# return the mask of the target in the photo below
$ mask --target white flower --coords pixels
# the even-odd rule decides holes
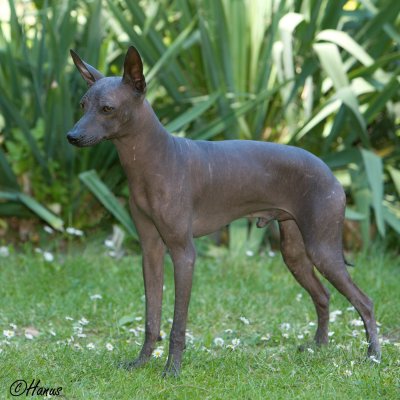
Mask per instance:
[[[86,338],[87,336],[87,335],[83,333],[79,333],[78,332],[77,337],[82,338]]]
[[[51,253],[46,251],[44,252],[43,253],[43,257],[45,261],[49,262],[53,262],[54,260],[54,255]]]
[[[162,356],[164,352],[163,348],[161,347],[159,347],[155,349],[153,353],[153,357],[158,358],[162,357]]]
[[[9,339],[15,336],[15,332],[12,330],[3,330],[3,335],[7,338]]]
[[[275,252],[270,250],[269,252],[268,250],[268,254],[270,257],[274,257],[275,256]]]
[[[90,350],[96,349],[95,348],[95,347],[94,343],[88,343],[86,347]]]
[[[360,332],[356,330],[353,330],[351,334],[352,337],[357,337],[358,336]]]
[[[308,325],[311,326],[315,326],[316,324],[316,323],[311,321],[311,323],[310,321]]]
[[[201,350],[206,352],[211,353],[211,350],[207,348],[204,346],[203,347],[202,345]]]
[[[329,337],[333,336],[335,332],[331,331],[329,331],[328,334]]]
[[[86,318],[83,317],[77,322],[82,325],[86,325],[90,323],[89,322]]]
[[[338,315],[342,315],[342,311],[340,310],[336,310],[330,313],[330,317],[329,321],[331,322],[335,322]]]
[[[73,321],[74,319],[72,317],[66,316],[65,318],[66,320]]]
[[[114,242],[112,240],[108,239],[104,241],[104,244],[107,248],[112,249],[114,248]]]
[[[235,347],[239,346],[241,342],[240,339],[236,338],[232,339],[232,345]]]
[[[262,336],[260,340],[262,341],[266,341],[270,340],[271,336],[272,335],[269,334]]]
[[[289,334],[287,333],[282,333],[282,337],[286,338],[287,340],[289,338]]]
[[[355,326],[363,326],[363,321],[360,319],[352,319],[354,320],[350,321],[350,325]]]
[[[303,339],[304,337],[304,335],[302,334],[298,334],[297,337],[299,339]]]
[[[300,302],[302,298],[303,294],[302,296],[302,293],[298,293],[296,296],[296,301]]]
[[[9,324],[12,329],[15,330],[17,329],[17,325],[13,323],[11,323]]]
[[[160,335],[159,335],[162,340],[163,340],[165,339],[167,335],[165,331],[163,330],[161,330],[160,333]]]
[[[233,332],[233,330],[231,329],[226,329],[224,332],[228,334],[232,334]]]
[[[34,338],[32,334],[25,332],[25,337],[30,340],[34,340],[32,339]]]
[[[370,356],[369,359],[374,362],[380,364],[381,362],[380,360],[373,356]]]
[[[90,299],[93,300],[102,299],[102,296],[99,294],[93,294],[95,295],[90,295]]]
[[[248,257],[250,257],[254,255],[254,252],[250,250],[246,250],[246,252],[245,252]]]
[[[225,347],[228,348],[232,350],[235,350],[236,346],[234,346],[230,344]]]
[[[67,227],[66,229],[66,233],[71,234],[69,235],[79,236],[83,236],[84,232],[80,230],[72,227]]]
[[[194,336],[191,334],[192,333],[186,332],[185,336],[186,336],[188,343],[192,344],[194,340]]]
[[[349,377],[352,376],[352,371],[350,370],[345,370],[344,373],[344,375]]]
[[[245,325],[249,325],[250,323],[248,319],[242,316],[239,318]]]
[[[137,330],[133,328],[129,329],[129,332],[132,333],[137,337],[139,334]]]
[[[307,351],[312,354],[314,353],[314,350],[311,348],[307,348]]]
[[[83,331],[83,327],[80,325],[74,325],[73,328],[75,334],[78,333],[82,333]]]
[[[173,323],[173,319],[171,318],[169,318],[167,319],[168,323],[172,324]]]
[[[56,336],[56,332],[52,330],[49,331],[49,332],[52,336]]]
[[[142,319],[142,317],[135,317],[134,319],[137,321],[141,321]]]
[[[214,340],[214,344],[217,346],[223,346],[224,344],[224,340],[220,337],[216,337]]]
[[[281,324],[280,327],[281,330],[286,330],[286,331],[290,329],[291,326],[290,323],[287,323],[285,322]]]
[[[54,231],[51,227],[46,225],[47,226],[43,226],[45,227],[43,228],[45,232],[49,234],[53,234],[54,232]]]
[[[352,306],[348,307],[345,309],[348,311],[355,311],[355,308]]]
[[[106,349],[109,351],[113,351],[114,347],[111,343],[107,343],[106,345]]]
[[[81,350],[82,348],[82,346],[78,343],[74,343],[73,347],[77,350]]]
[[[9,256],[10,254],[8,247],[4,246],[0,246],[0,257],[4,257],[4,258]]]

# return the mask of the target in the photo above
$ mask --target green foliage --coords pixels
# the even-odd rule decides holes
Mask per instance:
[[[381,236],[385,236],[387,224],[399,234],[400,215],[398,174],[400,170],[400,149],[398,124],[400,120],[399,79],[400,38],[398,34],[400,2],[360,0],[345,1],[311,0],[280,1],[276,0],[165,0],[85,2],[78,0],[69,0],[60,7],[54,2],[16,3],[10,0],[10,19],[0,25],[0,106],[4,121],[2,130],[3,144],[0,148],[0,165],[4,173],[0,178],[2,191],[28,193],[46,206],[60,205],[62,219],[77,218],[78,224],[86,208],[79,206],[84,193],[78,179],[79,173],[95,169],[103,182],[118,196],[124,195],[123,178],[114,149],[107,142],[93,149],[77,151],[66,142],[65,134],[79,117],[76,111],[84,86],[69,59],[68,48],[75,48],[84,59],[106,73],[119,74],[127,46],[134,43],[145,60],[148,83],[148,96],[161,120],[173,133],[197,139],[244,139],[269,140],[298,145],[311,151],[326,161],[345,187],[351,208],[346,214],[360,221],[364,244],[368,244],[372,224],[376,225]],[[0,215],[9,214],[16,204],[0,202]],[[30,182],[27,189],[21,177]]]

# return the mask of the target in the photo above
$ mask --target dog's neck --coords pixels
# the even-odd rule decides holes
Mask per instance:
[[[170,144],[173,138],[162,125],[148,101],[144,100],[139,110],[135,110],[135,118],[131,118],[134,122],[127,127],[125,133],[119,137],[112,140],[117,149],[121,163],[130,183],[136,182],[138,175],[150,170],[157,164],[162,164],[163,160],[163,156],[167,153]]]

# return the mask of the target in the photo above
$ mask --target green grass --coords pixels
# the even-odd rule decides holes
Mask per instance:
[[[226,255],[215,258],[199,257],[196,268],[188,326],[193,342],[188,344],[184,357],[182,374],[179,379],[162,379],[161,375],[167,352],[160,358],[153,358],[150,364],[138,370],[128,372],[118,367],[119,363],[134,358],[139,352],[142,335],[136,337],[129,329],[143,328],[143,320],[122,325],[121,317],[143,317],[144,308],[140,258],[135,255],[116,260],[106,255],[106,250],[99,244],[91,244],[88,248],[71,250],[66,254],[58,253],[52,263],[44,261],[42,255],[28,249],[0,259],[0,331],[13,329],[10,324],[17,325],[15,336],[6,343],[4,335],[0,340],[0,398],[8,398],[10,385],[18,379],[40,379],[40,386],[60,387],[66,399],[298,399],[399,399],[400,353],[400,303],[400,261],[380,251],[355,257],[356,266],[351,272],[355,280],[375,301],[377,318],[381,325],[381,336],[387,343],[383,345],[383,359],[380,365],[365,361],[366,346],[362,327],[351,326],[351,321],[357,318],[356,312],[347,309],[350,305],[332,288],[331,311],[342,310],[329,329],[334,333],[329,346],[321,350],[298,352],[297,346],[312,338],[314,329],[309,323],[315,321],[315,313],[309,297],[295,282],[284,266],[278,253],[274,258],[267,255],[233,260]],[[166,267],[163,318],[163,328],[168,334],[173,310],[172,265],[168,260]],[[87,337],[79,338],[72,327],[83,317],[90,322],[82,328]],[[34,327],[40,334],[31,340],[24,336],[26,327]],[[233,351],[225,347],[234,338],[240,338],[241,344]],[[213,345],[215,337],[222,337],[225,342],[224,348]],[[102,299],[90,300],[92,294],[101,294]],[[247,325],[239,319],[242,315],[251,322]],[[282,328],[283,323],[291,323],[288,331]],[[90,342],[96,346],[92,351],[86,347]],[[106,350],[106,343],[112,344],[113,351]],[[167,339],[159,344],[167,350]],[[265,335],[271,335],[268,341],[260,340]],[[358,336],[352,337],[352,331],[359,331]],[[75,341],[66,344],[73,335]]]

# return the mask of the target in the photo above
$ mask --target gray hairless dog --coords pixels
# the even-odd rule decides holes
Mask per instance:
[[[368,344],[368,355],[380,358],[380,349],[372,302],[353,282],[347,271],[343,255],[342,232],[346,199],[343,189],[326,165],[319,159],[305,150],[285,145],[264,142],[231,140],[218,142],[194,141],[173,136],[166,131],[145,98],[146,85],[140,55],[134,47],[130,47],[125,57],[123,77],[105,77],[71,50],[73,61],[90,88],[80,101],[84,114],[67,136],[70,143],[80,147],[94,145],[103,140],[112,140],[116,147],[129,184],[131,213],[140,238],[143,258],[142,262],[146,299],[145,340],[139,356],[128,367],[141,366],[149,360],[160,332],[163,279],[163,260],[167,248],[174,263],[175,297],[174,317],[170,337],[169,356],[163,375],[178,375],[185,343],[186,324],[196,253],[192,238],[211,233],[240,217],[256,217],[260,228],[275,218],[279,223],[283,259],[296,280],[308,291],[314,303],[318,318],[318,326],[315,336],[317,345],[328,343],[329,294],[314,272],[314,267],[346,297],[359,313],[364,323]]]

